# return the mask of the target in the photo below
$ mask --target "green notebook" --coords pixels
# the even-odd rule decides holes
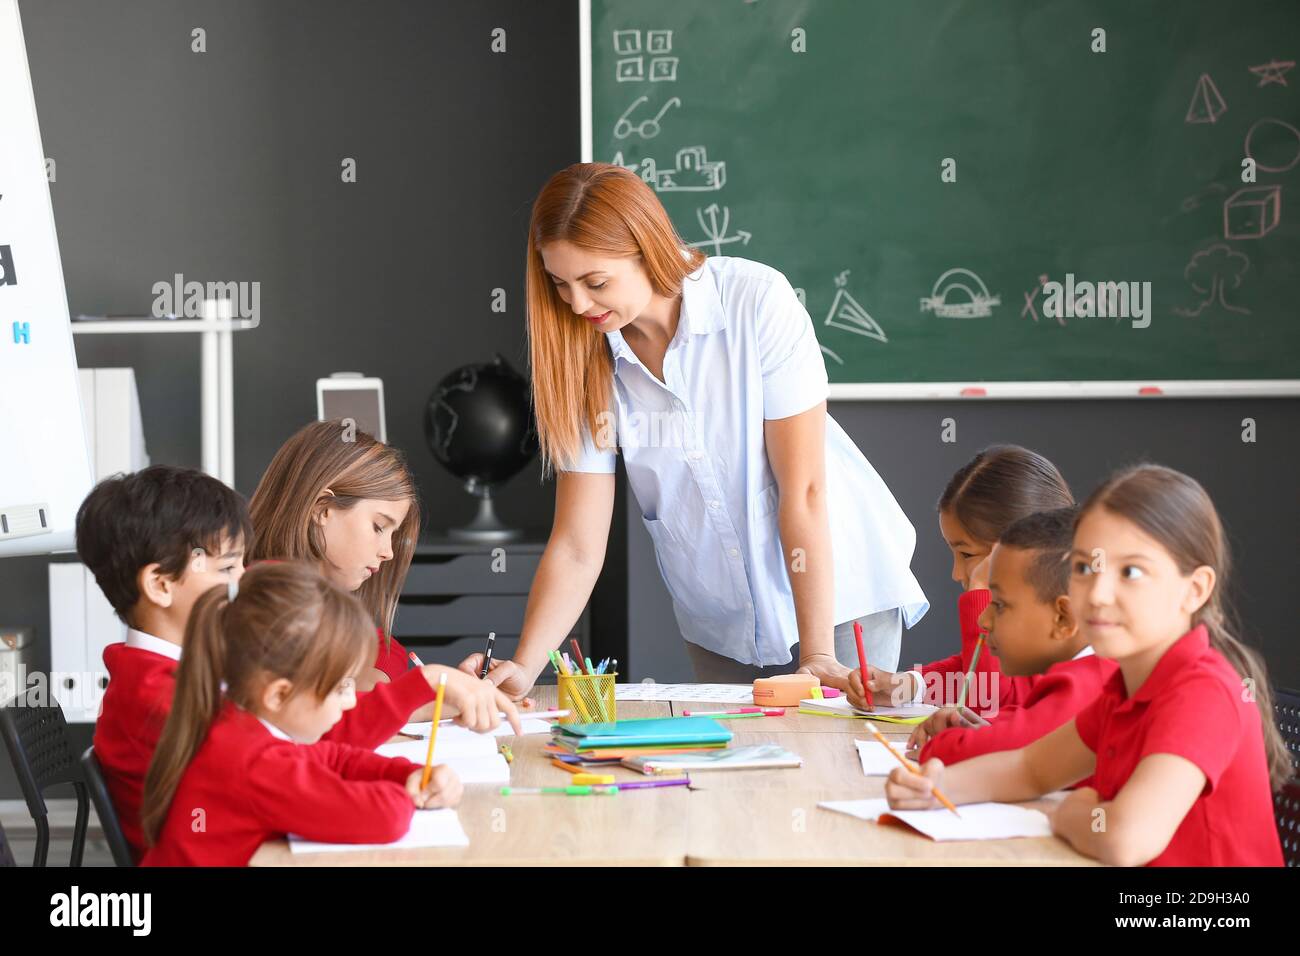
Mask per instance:
[[[677,718],[654,718],[623,720],[610,723],[572,724],[557,724],[553,732],[555,737],[570,740],[585,749],[623,747],[705,744],[727,744],[732,738],[732,733],[716,721],[706,717],[681,717]]]

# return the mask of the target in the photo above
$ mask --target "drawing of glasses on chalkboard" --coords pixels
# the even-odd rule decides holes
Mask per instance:
[[[680,108],[682,104],[680,99],[675,96],[668,100],[654,117],[646,119],[637,124],[632,123],[627,117],[640,105],[648,100],[648,96],[643,95],[637,98],[624,112],[617,120],[614,127],[614,136],[619,139],[625,139],[634,133],[646,140],[658,136],[661,131],[660,121],[669,108],[676,106]]]

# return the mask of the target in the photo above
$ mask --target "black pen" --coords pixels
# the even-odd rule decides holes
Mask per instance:
[[[495,638],[495,632],[490,632],[487,641],[482,668],[480,675],[480,679],[486,679],[490,668]]]

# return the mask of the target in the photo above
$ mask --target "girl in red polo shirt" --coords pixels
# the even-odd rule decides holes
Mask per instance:
[[[1028,449],[1013,445],[993,445],[979,452],[951,477],[937,504],[940,532],[953,557],[952,579],[964,589],[957,602],[961,649],[951,656],[925,664],[905,673],[890,673],[869,665],[869,682],[874,701],[898,704],[921,700],[937,706],[956,703],[960,686],[970,669],[980,631],[978,620],[989,604],[988,575],[989,556],[1000,535],[1017,520],[1036,513],[1072,506],[1075,501],[1065,480],[1051,461]],[[971,709],[981,716],[995,717],[1001,706],[1023,703],[1032,686],[1027,678],[1002,675],[997,658],[982,648],[968,699]],[[867,707],[860,672],[854,668],[846,696],[854,706]]]
[[[1115,660],[1119,666],[1096,700],[1067,724],[1021,750],[985,755],[945,769],[937,758],[926,762],[922,777],[898,768],[891,774],[885,793],[893,808],[936,807],[932,792],[936,786],[957,803],[1030,800],[1093,774],[1094,786],[1076,790],[1051,812],[1053,831],[1085,854],[1116,865],[1282,865],[1281,847],[1273,815],[1272,792],[1289,778],[1292,766],[1272,715],[1271,695],[1263,661],[1231,634],[1223,601],[1230,558],[1222,524],[1206,491],[1190,477],[1162,466],[1142,465],[1113,476],[1085,501],[1075,527],[1070,594],[1084,633],[1097,655]]]
[[[518,708],[492,684],[450,667],[420,664],[391,634],[398,599],[417,544],[420,523],[419,502],[414,480],[400,451],[339,420],[310,423],[291,436],[277,452],[262,477],[249,504],[255,539],[249,561],[285,559],[309,562],[336,586],[355,594],[371,616],[376,640],[373,654],[357,679],[357,689],[385,700],[395,696],[410,707],[390,733],[409,720],[429,720],[438,679],[446,673],[447,701],[463,725],[478,732],[496,728],[504,711],[514,725]],[[362,700],[358,710],[379,707],[379,701]]]
[[[189,621],[170,714],[145,780],[142,821],[150,846],[142,865],[245,865],[262,842],[292,833],[317,841],[375,843],[392,842],[407,832],[415,807],[455,806],[461,794],[461,782],[446,765],[435,767],[428,788],[421,788],[422,767],[405,759],[381,757],[363,748],[319,740],[355,702],[353,681],[373,650],[373,631],[362,605],[307,566],[291,563],[268,563],[250,569],[240,583],[209,590],[197,601]]]

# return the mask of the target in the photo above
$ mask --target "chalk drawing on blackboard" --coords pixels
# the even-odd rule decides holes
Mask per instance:
[[[1219,183],[1210,183],[1203,189],[1191,196],[1185,197],[1181,202],[1181,208],[1183,212],[1191,212],[1198,208],[1204,199],[1208,198],[1208,194],[1213,193],[1221,193],[1226,192],[1226,187]]]
[[[707,238],[699,241],[688,243],[689,247],[698,248],[713,246],[712,255],[722,255],[722,246],[738,241],[746,246],[753,233],[738,229],[734,234],[728,234],[730,219],[730,207],[719,207],[716,202],[702,209],[697,207],[696,216],[702,230]],[[717,220],[720,212],[722,216],[721,223]]]
[[[833,351],[822,344],[821,348],[822,352],[830,357],[840,365],[844,364],[843,360]]]
[[[637,98],[623,113],[615,123],[613,133],[616,139],[625,139],[634,133],[645,139],[650,139],[658,136],[661,131],[660,121],[669,108],[674,106],[681,107],[681,100],[676,96],[669,98],[655,116],[645,119],[638,123],[634,123],[627,118],[640,105],[648,100],[648,96],[643,95]]]
[[[948,270],[937,279],[933,287],[931,296],[920,298],[920,312],[933,311],[936,316],[955,318],[968,318],[987,317],[992,314],[992,308],[1001,304],[1000,295],[991,295],[987,287],[979,276],[967,269],[958,267]]]
[[[726,180],[726,170],[725,161],[708,161],[705,146],[689,146],[678,150],[675,159],[675,167],[670,170],[657,170],[652,185],[660,192],[691,191],[715,191],[722,188]]]
[[[1273,184],[1244,187],[1225,200],[1223,208],[1224,237],[1228,239],[1261,239],[1277,226],[1281,217],[1281,186]]]
[[[1231,304],[1224,298],[1228,290],[1237,289],[1250,265],[1249,257],[1224,243],[1215,243],[1193,254],[1184,271],[1184,276],[1194,290],[1204,297],[1192,308],[1178,306],[1171,309],[1176,314],[1186,317],[1196,317],[1215,304],[1227,311],[1239,314],[1251,314],[1248,308]]]
[[[641,30],[614,30],[613,35],[613,41],[615,53],[620,56],[629,56],[641,53]]]
[[[1036,301],[1039,294],[1048,282],[1049,278],[1047,274],[1043,274],[1038,277],[1038,283],[1032,290],[1023,293],[1025,304],[1020,314],[1023,319],[1028,313],[1036,324],[1039,320]],[[1065,322],[1063,316],[1057,315],[1058,325],[1064,326]]]
[[[1185,123],[1200,124],[1217,122],[1217,118],[1228,108],[1209,74],[1202,74],[1198,79],[1185,119]]]
[[[1281,61],[1273,60],[1268,63],[1249,67],[1249,71],[1259,77],[1258,88],[1270,84],[1276,84],[1284,86],[1289,86],[1284,75],[1295,66],[1295,61]]]
[[[1250,127],[1245,138],[1244,151],[1246,156],[1255,160],[1257,169],[1272,173],[1287,172],[1300,162],[1300,129],[1280,119],[1266,117],[1258,120]],[[1262,158],[1256,155],[1256,150],[1269,153]]]
[[[646,48],[648,53],[655,54],[665,54],[671,52],[673,47],[673,30],[655,30],[646,30]]]
[[[651,82],[676,82],[677,75],[678,57],[655,57],[650,60],[650,71],[649,78]]]
[[[636,82],[644,79],[644,67],[643,58],[639,57],[619,59],[616,63],[616,82]]]
[[[843,270],[834,280],[836,287],[836,293],[825,320],[824,325],[867,337],[884,343],[888,342],[886,334],[876,321],[846,289],[849,270]]]

